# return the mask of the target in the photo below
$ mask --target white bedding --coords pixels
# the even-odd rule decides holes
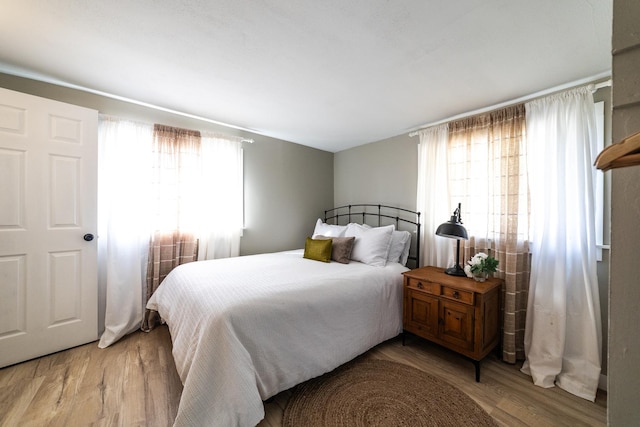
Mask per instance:
[[[318,262],[302,258],[302,250],[189,263],[174,269],[151,298],[147,307],[158,311],[170,328],[176,366],[184,386],[175,426],[255,426],[264,416],[263,400],[304,381],[332,370],[378,344],[399,334],[402,329],[402,272],[408,269],[398,263],[389,263],[384,267],[376,267],[352,261],[348,264]]]

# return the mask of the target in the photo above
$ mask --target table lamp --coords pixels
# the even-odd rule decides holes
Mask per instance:
[[[435,234],[439,236],[456,239],[457,240],[456,249],[456,262],[455,266],[446,269],[445,273],[450,275],[459,276],[466,276],[464,270],[460,265],[459,261],[460,245],[460,240],[467,240],[468,238],[467,232],[464,226],[462,226],[461,215],[461,203],[459,203],[457,208],[453,213],[450,220],[440,225],[437,229]]]

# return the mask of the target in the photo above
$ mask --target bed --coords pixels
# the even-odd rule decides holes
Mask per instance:
[[[264,416],[263,401],[286,389],[332,370],[382,342],[398,335],[402,330],[402,272],[419,258],[419,238],[419,213],[380,205],[350,205],[325,211],[325,217],[316,221],[313,235],[307,238],[304,249],[184,264],[172,270],[148,302],[148,309],[157,310],[170,329],[175,363],[184,387],[174,426],[255,426]],[[315,249],[326,246],[331,244],[333,257],[343,257],[325,262],[318,261]],[[344,242],[352,242],[348,260],[344,258]],[[388,234],[386,260],[381,259],[385,238]],[[407,226],[413,227],[413,231],[401,230]]]

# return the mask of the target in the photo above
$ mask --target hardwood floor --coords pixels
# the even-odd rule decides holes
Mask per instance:
[[[175,417],[182,389],[171,354],[171,342],[167,327],[161,327],[147,334],[139,332],[130,335],[107,349],[100,349],[93,343],[9,367],[0,370],[0,426],[171,426]],[[398,337],[371,350],[361,357],[393,360],[410,365],[443,379],[462,390],[477,402],[503,426],[606,426],[606,393],[600,391],[594,404],[565,392],[558,388],[544,389],[534,386],[529,377],[519,372],[519,367],[503,363],[491,355],[482,362],[482,375],[480,384],[475,382],[473,364],[461,356],[419,338],[409,337],[404,347]],[[290,395],[288,390],[276,396],[265,405],[265,419],[258,425],[262,427],[281,426],[282,413]]]
[[[148,334],[138,332],[130,335],[107,349],[99,349],[96,342],[9,367],[0,370],[0,426],[170,426],[175,418],[182,388],[172,357],[170,336],[166,327],[161,327]]]

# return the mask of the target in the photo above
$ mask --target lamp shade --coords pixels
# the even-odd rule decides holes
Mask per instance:
[[[467,240],[468,236],[467,232],[464,226],[459,223],[457,216],[452,216],[450,220],[440,225],[437,229],[435,234],[439,236],[451,238],[459,240]]]

